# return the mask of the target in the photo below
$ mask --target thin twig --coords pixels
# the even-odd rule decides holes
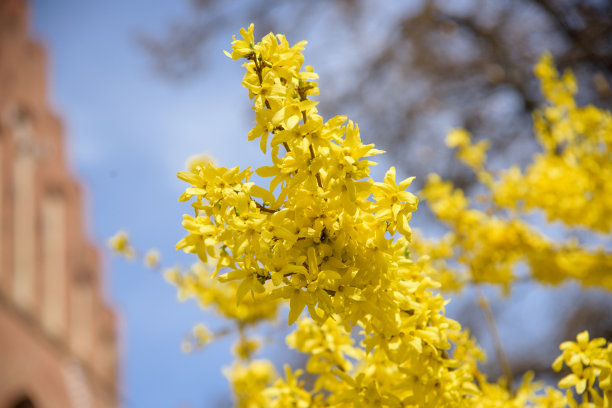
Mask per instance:
[[[254,201],[256,205],[260,210],[261,211],[269,213],[275,213],[278,211],[265,207],[260,203],[254,200],[252,201]]]
[[[511,393],[513,392],[513,381],[514,377],[512,373],[512,370],[502,345],[501,339],[498,332],[493,314],[489,303],[480,286],[475,286],[475,290],[478,300],[478,304],[483,313],[492,338],[498,361],[501,367],[507,382],[507,386]]]

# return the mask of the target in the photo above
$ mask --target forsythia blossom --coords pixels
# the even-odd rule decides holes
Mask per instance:
[[[129,238],[127,233],[123,231],[118,231],[115,235],[108,240],[108,245],[111,250],[120,255],[128,259],[134,258],[135,254],[134,249],[130,246]]]
[[[571,373],[566,376],[559,382],[559,386],[563,388],[573,387],[578,395],[582,395],[583,404],[580,406],[602,406],[607,407],[612,406],[612,344],[607,344],[604,338],[589,339],[589,335],[586,331],[578,334],[576,342],[567,341],[561,344],[559,348],[563,351],[553,364],[554,371],[560,371],[564,363],[571,369]],[[579,406],[568,389],[567,396],[570,407]]]
[[[289,303],[288,325],[297,324],[287,341],[289,346],[310,355],[305,369],[316,377],[310,389],[299,378],[301,371],[288,368],[280,379],[267,361],[248,361],[258,345],[241,338],[235,349],[240,361],[226,371],[238,407],[475,407],[562,406],[571,399],[553,388],[543,390],[528,374],[515,394],[503,382],[489,383],[476,364],[485,357],[467,331],[444,314],[446,301],[439,292],[449,284],[457,289],[469,280],[511,286],[513,265],[526,258],[538,278],[551,281],[564,279],[575,266],[582,271],[578,279],[591,284],[609,257],[570,246],[557,246],[536,233],[518,217],[507,219],[470,208],[464,193],[433,175],[423,193],[435,212],[453,231],[439,244],[423,241],[412,243],[409,222],[419,200],[407,190],[413,178],[398,180],[395,168],[390,167],[381,183],[370,179],[371,156],[383,153],[370,144],[363,144],[358,126],[342,115],[324,121],[310,97],[318,94],[317,75],[310,66],[303,66],[305,41],[291,46],[283,35],[268,34],[255,43],[253,24],[232,42],[231,59],[244,59],[245,74],[242,82],[254,104],[255,123],[247,138],[259,141],[260,150],[270,157],[270,165],[253,170],[221,167],[208,160],[197,160],[177,176],[189,185],[179,200],[192,203],[193,215],[184,215],[183,224],[187,234],[176,246],[202,260],[188,271],[169,270],[165,276],[178,287],[180,297],[196,297],[202,305],[214,307],[222,315],[237,322],[242,334],[246,325],[276,318],[279,301]],[[609,231],[611,203],[592,209],[576,199],[564,206],[551,200],[534,201],[524,192],[507,191],[504,196],[523,201],[526,208],[540,207],[552,218]],[[593,168],[607,169],[603,154],[587,147],[588,136],[571,137],[573,117],[544,135],[544,123],[537,126],[550,155],[561,142],[569,155],[551,163],[566,172],[580,164],[578,159],[591,158],[592,168],[584,177],[591,177]],[[459,147],[458,157],[474,169],[496,196],[510,188],[485,170],[487,142],[472,144],[468,133],[457,129],[447,138],[450,146]],[[543,121],[550,126],[574,114],[571,83],[561,88],[549,67],[546,72],[545,94],[561,108],[543,112]],[[601,406],[609,407],[609,351],[583,363],[577,382],[566,379],[562,386],[579,384],[578,391],[593,387],[595,374],[586,374],[586,365],[598,367]],[[581,135],[593,130],[596,143],[609,143],[608,116],[591,111],[579,115]],[[611,196],[606,183],[578,186],[596,197]],[[453,278],[449,262],[453,257],[467,269],[460,279]],[[512,173],[512,182],[532,179],[538,163],[525,174]],[[550,255],[555,265],[539,266],[543,252]],[[268,181],[268,186],[259,186],[250,180],[254,173]]]
[[[154,249],[150,249],[144,256],[144,261],[145,265],[149,268],[155,268],[159,265],[160,257],[160,252]]]
[[[450,259],[456,260],[468,273],[462,272],[463,280],[499,284],[508,289],[514,279],[513,272],[518,263],[523,262],[529,265],[532,277],[545,283],[556,284],[568,279],[576,280],[586,286],[598,286],[612,291],[612,253],[602,248],[587,249],[573,241],[555,243],[523,220],[522,216],[533,210],[542,210],[550,221],[562,221],[570,227],[577,226],[608,234],[612,229],[612,114],[593,106],[579,107],[573,99],[577,89],[573,75],[568,71],[560,78],[549,54],[544,54],[534,70],[540,79],[543,93],[549,104],[534,113],[534,131],[544,151],[535,156],[524,172],[515,166],[495,177],[484,166],[484,145],[480,142],[472,145],[470,134],[462,129],[455,129],[447,136],[447,146],[457,148],[457,157],[473,169],[481,182],[490,190],[485,199],[490,205],[489,210],[479,210],[470,206],[470,202],[463,192],[435,175],[431,175],[422,193],[436,216],[451,228],[451,232],[440,245],[446,247],[450,244],[452,251],[443,257],[437,257],[435,266],[444,268]],[[422,255],[436,249],[436,245],[431,245],[421,250]]]

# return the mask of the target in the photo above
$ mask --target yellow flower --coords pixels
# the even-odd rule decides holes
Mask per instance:
[[[159,264],[160,258],[160,252],[155,249],[151,249],[146,253],[144,257],[144,261],[145,265],[149,268],[155,268],[160,265]]]
[[[599,396],[598,390],[594,388],[596,381],[603,373],[605,378],[605,369],[612,367],[612,361],[606,353],[606,340],[603,338],[589,339],[589,335],[587,331],[583,331],[577,335],[577,342],[568,341],[561,343],[560,348],[563,352],[554,362],[552,366],[555,371],[560,371],[564,363],[570,368],[572,372],[559,381],[559,387],[564,388],[574,387],[578,394],[582,394],[588,390],[591,396]]]
[[[410,228],[407,224],[411,217],[411,213],[417,209],[418,200],[414,194],[404,191],[413,181],[414,177],[407,178],[396,185],[395,178],[396,173],[395,167],[391,167],[384,176],[384,183],[378,182],[374,183],[372,190],[374,198],[376,202],[373,209],[376,213],[377,218],[382,219],[389,220],[389,231],[393,234],[397,230],[409,239],[411,234]]]
[[[132,247],[130,246],[129,237],[127,233],[123,231],[118,231],[115,235],[108,240],[108,244],[111,250],[118,254],[130,259],[134,257],[135,253]]]
[[[450,131],[446,138],[446,145],[451,148],[468,146],[470,143],[470,134],[464,129],[458,128]]]
[[[452,129],[446,137],[446,145],[451,148],[458,147],[458,150],[456,156],[458,159],[466,164],[471,168],[478,172],[482,172],[483,165],[486,160],[486,151],[489,147],[489,143],[486,139],[475,144],[471,144],[471,136],[469,132],[464,129]]]
[[[271,406],[269,397],[265,393],[266,388],[271,385],[277,375],[272,364],[268,361],[262,360],[256,360],[245,364],[237,363],[230,367],[226,367],[223,371],[224,375],[228,378],[234,392],[234,398],[235,406],[239,408],[262,408]]]
[[[234,35],[232,45],[232,51],[231,56],[226,51],[226,55],[230,56],[233,60],[236,60],[244,57],[248,57],[254,53],[254,25],[250,24],[248,30],[243,28],[240,29],[240,33],[243,39],[238,41]]]

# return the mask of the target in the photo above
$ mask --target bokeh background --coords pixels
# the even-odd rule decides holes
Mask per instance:
[[[242,67],[222,54],[240,27],[256,22],[256,37],[271,31],[285,33],[291,43],[307,38],[306,61],[321,74],[321,111],[325,117],[343,112],[361,125],[363,139],[389,151],[373,175],[379,179],[390,164],[398,166],[401,177],[416,175],[416,190],[429,172],[436,171],[472,192],[479,190],[470,171],[452,162],[442,140],[451,127],[464,126],[478,138],[492,139],[492,165],[501,167],[511,162],[524,163],[537,149],[530,130],[530,111],[540,103],[538,87],[530,71],[540,53],[550,50],[561,67],[570,67],[578,74],[581,100],[611,107],[610,81],[612,69],[612,5],[609,1],[531,0],[490,2],[477,0],[396,2],[348,0],[298,2],[197,0],[169,1],[134,0],[124,1],[32,0],[33,31],[49,50],[51,104],[64,120],[71,168],[85,186],[90,234],[100,246],[119,229],[126,229],[138,249],[159,248],[163,265],[188,264],[196,259],[173,251],[182,234],[179,220],[188,207],[175,201],[185,187],[175,176],[190,155],[208,153],[224,166],[258,167],[266,162],[257,145],[245,141],[252,118],[246,90],[241,87]],[[216,342],[199,352],[184,355],[179,344],[194,324],[202,320],[215,329],[224,325],[191,303],[179,304],[174,289],[159,276],[138,264],[116,259],[106,252],[108,294],[121,319],[121,401],[124,407],[201,407],[230,405],[230,393],[220,367],[231,364],[230,338]],[[593,335],[612,336],[612,303],[609,295],[572,286],[540,289],[525,282],[508,297],[492,304],[515,375],[532,367],[546,376],[556,352],[554,344],[590,326]],[[499,373],[482,315],[469,291],[449,305],[449,313],[471,327],[489,352],[489,371],[493,377]],[[277,329],[265,354],[279,364],[287,360],[298,366],[301,359],[283,348],[283,329]],[[439,235],[443,229],[432,221],[424,204],[413,222],[431,236]],[[547,228],[550,234],[563,239],[569,233],[556,225]],[[533,219],[544,226],[541,216]]]

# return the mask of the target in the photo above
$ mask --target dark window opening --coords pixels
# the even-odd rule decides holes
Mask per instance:
[[[11,405],[9,405],[9,408],[34,408],[36,407],[30,398],[27,397],[23,397],[17,400],[16,401],[16,402]]]

